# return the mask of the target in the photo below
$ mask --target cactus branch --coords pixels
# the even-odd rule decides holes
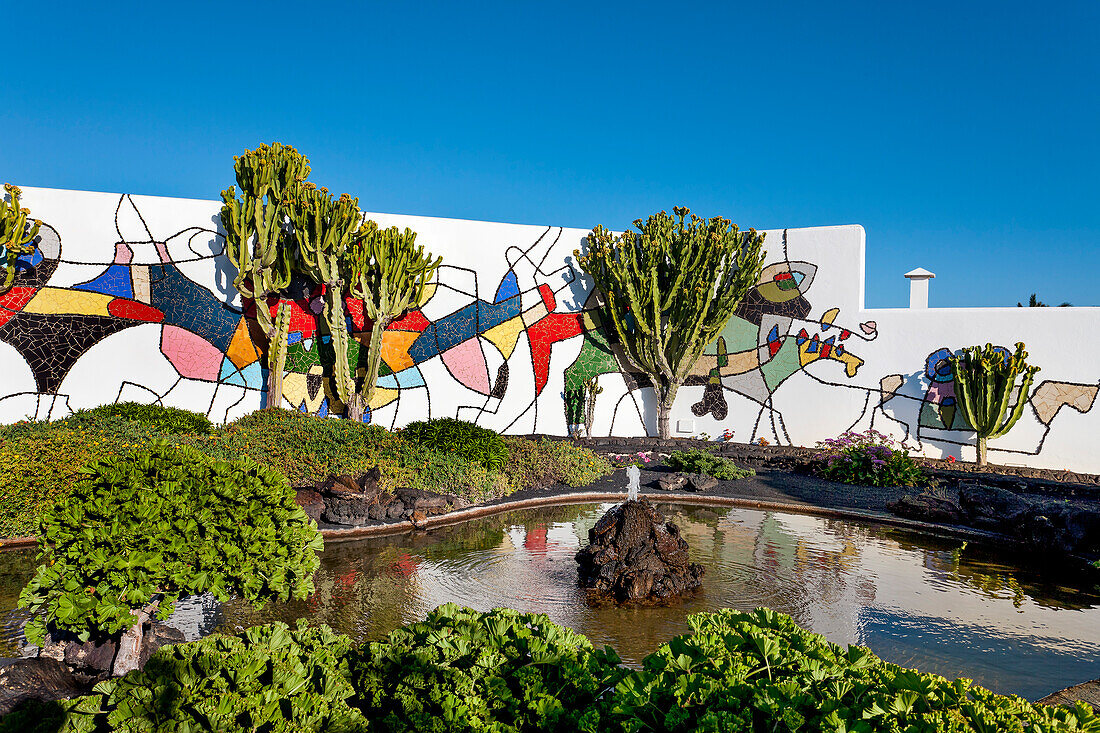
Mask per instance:
[[[4,184],[5,197],[0,197],[0,261],[4,268],[3,278],[0,282],[0,296],[9,291],[14,285],[18,258],[31,253],[36,249],[35,240],[42,222],[35,220],[28,221],[30,213],[28,209],[20,207],[21,189],[11,184]],[[10,196],[11,202],[6,201]]]

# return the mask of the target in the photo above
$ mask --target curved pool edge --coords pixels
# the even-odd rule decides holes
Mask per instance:
[[[1020,544],[1015,538],[993,532],[951,525],[942,525],[903,518],[881,512],[722,496],[704,496],[681,493],[643,493],[639,495],[656,503],[669,503],[699,506],[754,509],[867,522],[962,539],[978,539],[1010,545]],[[431,516],[417,523],[407,521],[339,529],[322,529],[322,534],[326,542],[338,542],[406,534],[447,526],[506,512],[551,506],[620,501],[626,498],[626,492],[571,492],[511,501],[505,500],[491,504],[478,505],[444,514]]]
[[[641,496],[654,502],[717,507],[754,509],[859,521],[908,529],[954,538],[983,540],[1010,545],[1020,545],[1019,541],[1004,534],[953,525],[944,525],[908,519],[881,512],[855,509],[722,496],[702,496],[696,494],[643,492]],[[402,535],[461,523],[510,511],[559,505],[570,505],[624,500],[627,492],[568,492],[511,501],[506,499],[495,503],[478,505],[440,515],[430,516],[419,522],[406,521],[336,529],[320,529],[325,542],[341,542],[366,538]],[[35,537],[0,538],[0,551],[28,549],[38,545]]]

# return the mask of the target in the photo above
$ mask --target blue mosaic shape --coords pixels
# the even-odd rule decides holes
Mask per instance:
[[[101,274],[89,281],[75,285],[73,289],[100,293],[113,296],[128,298],[133,298],[133,289],[130,270],[129,266],[116,264],[110,266]]]
[[[499,285],[494,298],[494,303],[500,303],[520,294],[516,273],[513,270],[509,270]]]

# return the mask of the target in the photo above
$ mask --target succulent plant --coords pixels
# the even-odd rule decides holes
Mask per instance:
[[[16,263],[19,257],[33,252],[35,248],[34,241],[38,234],[41,224],[40,220],[29,220],[30,210],[20,207],[21,189],[11,184],[3,184],[8,197],[0,197],[0,260],[4,267],[4,275],[0,285],[0,295],[9,291],[14,284],[16,272]],[[5,198],[11,198],[10,204]]]
[[[984,347],[973,346],[962,349],[959,355],[948,358],[954,373],[955,391],[958,409],[977,434],[977,465],[986,465],[988,439],[1004,436],[1022,416],[1034,375],[1040,368],[1026,364],[1027,355],[1023,342],[1018,342],[1014,353],[1009,353],[1006,349],[989,344]],[[1010,409],[1009,404],[1015,394],[1018,398]],[[1016,381],[1021,375],[1024,379],[1017,389]]]
[[[223,205],[220,216],[226,235],[226,254],[237,269],[234,285],[242,297],[253,300],[257,322],[268,339],[268,364],[283,363],[275,352],[279,351],[277,328],[271,317],[268,299],[284,290],[290,283],[294,252],[288,241],[288,197],[298,190],[310,172],[309,161],[292,147],[277,143],[262,146],[234,158],[236,180],[242,192],[239,199],[234,185],[222,192]],[[269,372],[270,382],[267,394],[267,407],[279,406],[282,401],[282,373]],[[282,348],[285,357],[285,333]]]
[[[764,262],[763,235],[755,230],[742,231],[727,219],[717,217],[706,220],[691,214],[687,208],[677,207],[671,217],[664,211],[633,223],[638,231],[628,230],[617,237],[599,225],[589,234],[587,253],[574,252],[579,265],[593,279],[600,301],[604,322],[612,325],[629,365],[645,373],[654,388],[658,407],[658,431],[661,438],[669,438],[669,414],[677,392],[704,349],[722,330],[747,292],[757,283]]]
[[[375,222],[367,220],[360,229],[353,246],[347,250],[342,265],[351,295],[363,301],[365,315],[372,320],[366,372],[358,394],[353,396],[349,405],[349,417],[359,420],[373,397],[379,371],[383,334],[391,322],[422,304],[428,294],[428,285],[443,260],[426,253],[423,246],[415,245],[416,233],[407,228],[401,232],[396,226],[381,230]]]
[[[303,275],[324,287],[323,320],[334,352],[333,375],[337,397],[345,406],[349,405],[355,390],[354,374],[348,364],[348,346],[349,338],[344,306],[345,283],[342,277],[341,266],[349,248],[358,236],[362,221],[357,199],[343,193],[338,199],[331,196],[326,188],[316,188],[313,184],[305,183],[292,196],[288,212],[293,228],[293,235],[297,250],[294,267]]]

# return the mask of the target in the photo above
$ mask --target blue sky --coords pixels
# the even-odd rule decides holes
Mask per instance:
[[[1100,126],[1100,3],[711,3],[256,3],[47,4],[22,1],[5,8],[5,27],[16,28],[19,49],[0,76],[0,180],[29,185],[215,199],[232,180],[232,156],[265,140],[292,143],[312,159],[313,181],[358,196],[365,210],[567,226],[623,228],[636,218],[677,204],[760,228],[859,223],[867,229],[868,307],[906,306],[905,272],[920,265],[937,273],[931,293],[932,306],[1013,305],[1035,291],[1045,302],[1100,306]]]

